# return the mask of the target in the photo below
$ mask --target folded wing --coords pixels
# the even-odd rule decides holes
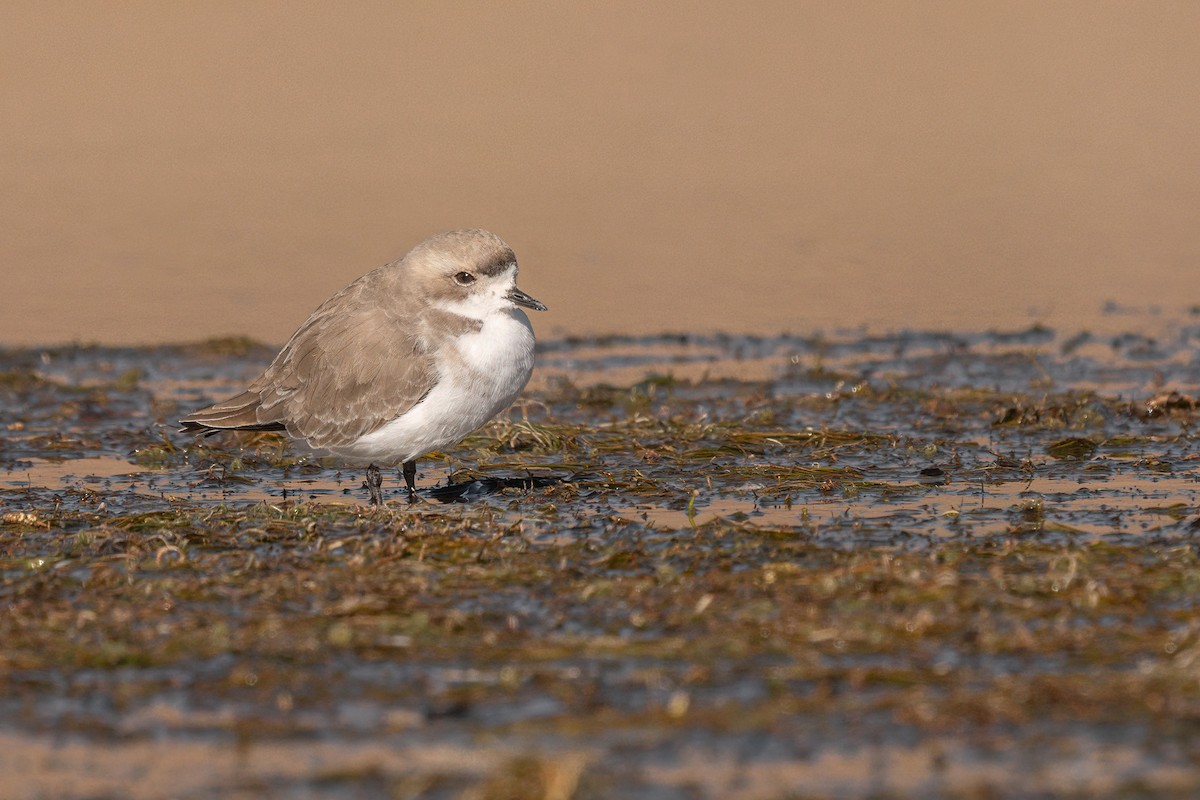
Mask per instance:
[[[406,330],[401,323],[403,315],[386,313],[377,303],[369,281],[359,280],[322,305],[295,334],[264,373],[245,392],[182,418],[182,431],[207,434],[222,430],[282,430],[316,448],[346,445],[412,409],[433,388],[438,378],[434,360],[419,330]]]

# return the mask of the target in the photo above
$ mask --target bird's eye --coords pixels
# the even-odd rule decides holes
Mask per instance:
[[[476,276],[469,272],[463,271],[454,275],[454,279],[460,286],[467,286],[473,284],[476,280]]]

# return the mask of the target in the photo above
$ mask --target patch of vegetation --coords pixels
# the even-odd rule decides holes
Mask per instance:
[[[1156,748],[1187,747],[1200,695],[1200,553],[1191,420],[1181,401],[1156,416],[1128,413],[1129,399],[1046,385],[1047,362],[1037,362],[1037,393],[870,381],[826,360],[821,370],[856,379],[825,395],[785,391],[776,383],[651,378],[628,387],[555,382],[451,451],[422,461],[422,502],[369,508],[356,471],[299,457],[278,434],[189,440],[145,416],[100,414],[65,388],[54,419],[38,417],[1,433],[0,446],[24,471],[0,490],[0,697],[32,698],[16,725],[25,730],[139,737],[138,716],[178,705],[181,729],[251,742],[450,735],[480,740],[490,759],[480,773],[402,774],[367,765],[324,770],[305,785],[340,791],[369,785],[386,794],[439,786],[480,797],[602,797],[621,771],[627,741],[652,742],[673,759],[703,741],[715,748],[818,729],[848,753],[862,744],[853,731],[871,729],[882,743],[959,742],[1042,729],[1098,741],[1124,737],[1147,764],[1162,756],[1136,749],[1145,730],[1156,730]],[[159,389],[149,368],[131,369],[102,390],[113,407],[180,404],[184,388]],[[130,463],[129,475],[39,479],[81,457]],[[203,360],[223,350],[210,343],[187,357]]]

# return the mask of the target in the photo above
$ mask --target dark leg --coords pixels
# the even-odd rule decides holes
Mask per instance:
[[[383,499],[381,490],[382,482],[382,477],[379,468],[372,463],[367,469],[366,481],[364,485],[367,489],[370,497],[370,504],[374,506],[383,506]]]
[[[409,502],[413,503],[417,502],[417,497],[415,487],[416,459],[403,463],[402,471],[402,475],[409,492]]]

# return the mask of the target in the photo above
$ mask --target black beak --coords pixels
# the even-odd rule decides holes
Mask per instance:
[[[547,311],[547,306],[514,286],[505,296],[514,304],[538,311]]]

